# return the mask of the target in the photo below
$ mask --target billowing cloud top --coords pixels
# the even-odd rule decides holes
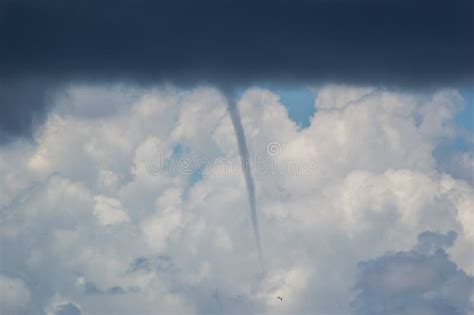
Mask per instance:
[[[357,287],[358,292],[357,297],[353,304],[354,314],[364,315],[369,314],[384,314],[388,315],[407,314],[459,315],[472,313],[473,309],[470,300],[474,293],[474,277],[468,275],[457,267],[449,258],[444,249],[451,247],[457,235],[452,231],[445,235],[431,232],[424,232],[419,235],[417,247],[409,252],[401,252],[388,254],[373,260],[360,263]]]
[[[117,87],[73,86],[54,100],[56,105],[32,142],[18,140],[0,148],[0,293],[3,314],[350,314],[378,314],[388,296],[397,299],[386,303],[387,314],[472,314],[473,300],[472,277],[474,273],[473,178],[462,180],[442,171],[434,150],[456,135],[453,117],[464,101],[456,90],[442,90],[427,94],[403,93],[368,87],[326,86],[320,89],[314,104],[318,109],[307,128],[300,129],[290,118],[278,95],[264,89],[247,89],[238,101],[250,155],[275,167],[265,170],[263,163],[254,171],[266,276],[261,278],[235,136],[223,95],[213,88],[179,89],[140,89]],[[208,161],[208,167],[199,174],[189,161]],[[181,160],[181,168],[171,168]],[[472,164],[472,154],[465,157]]]

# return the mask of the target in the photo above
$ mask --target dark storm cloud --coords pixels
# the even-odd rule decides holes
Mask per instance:
[[[11,137],[21,134],[27,134],[31,133],[33,127],[43,121],[45,111],[50,103],[49,96],[49,92],[54,91],[54,85],[48,80],[37,80],[30,78],[17,79],[0,77],[0,143],[3,143],[11,139]]]
[[[228,85],[267,81],[293,82],[312,81],[414,85],[453,84],[471,82],[473,77],[473,2],[469,0],[440,1],[436,0],[392,1],[352,0],[262,1],[236,0],[172,1],[120,0],[110,1],[0,0],[0,78],[7,81],[14,77],[42,81],[46,79],[58,82],[69,80],[129,80],[141,82],[154,82],[164,80],[182,83],[208,82]],[[15,133],[21,121],[13,112],[17,102],[30,108],[42,106],[42,101],[28,102],[23,99],[8,98],[11,104],[5,105],[2,97],[2,112],[9,112],[0,121],[3,128]]]
[[[427,80],[440,81],[461,80],[472,76],[473,64],[473,5],[471,0],[435,1],[352,1],[348,0],[280,1],[215,0],[193,1],[139,1],[125,0],[103,1],[20,1],[3,1],[0,34],[0,64],[3,73],[97,76],[103,78],[116,75],[191,80],[263,80],[284,79],[305,80],[324,79],[366,81]]]

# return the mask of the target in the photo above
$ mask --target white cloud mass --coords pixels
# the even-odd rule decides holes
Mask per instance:
[[[150,161],[157,157],[216,160],[229,159],[240,165],[236,140],[223,95],[211,87],[182,90],[172,87],[149,89],[73,86],[59,95],[46,123],[37,132],[33,142],[19,141],[0,147],[0,297],[2,314],[304,314],[357,314],[353,301],[361,275],[359,262],[366,261],[362,275],[373,277],[377,284],[411,290],[425,284],[421,292],[436,302],[446,297],[459,314],[473,314],[472,276],[474,272],[474,188],[455,164],[443,169],[434,153],[438,146],[458,136],[453,117],[465,102],[456,90],[447,90],[418,94],[380,89],[328,85],[320,88],[315,103],[316,111],[308,128],[301,128],[291,120],[278,95],[265,89],[253,88],[244,92],[238,102],[250,154],[268,158],[267,143],[276,142],[282,147],[275,160],[316,161],[316,172],[254,172],[266,275],[261,277],[248,207],[243,173],[211,171],[199,176],[169,172],[150,172]],[[442,286],[431,286],[427,279],[442,276],[443,264],[449,264],[451,277],[461,272],[469,279],[463,287],[447,280]],[[457,235],[456,241],[442,238],[417,241],[417,236],[426,231],[445,234],[453,230]],[[363,301],[364,310],[374,310],[380,303],[379,294]],[[444,314],[434,303],[412,314]],[[392,273],[377,273],[370,265],[390,262]],[[442,253],[410,252],[429,250],[443,247]],[[417,255],[423,256],[422,262],[413,263]],[[411,283],[400,288],[404,278]],[[401,256],[386,252],[407,252]]]

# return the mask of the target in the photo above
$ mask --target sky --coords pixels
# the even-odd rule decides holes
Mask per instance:
[[[60,1],[0,0],[0,153],[0,313],[16,315],[201,314],[303,314],[474,315],[474,170],[473,5],[471,1],[312,0],[302,1],[178,1],[171,3],[127,0],[77,3]]]

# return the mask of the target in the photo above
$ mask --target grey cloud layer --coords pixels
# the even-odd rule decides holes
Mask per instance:
[[[288,82],[328,81],[356,84],[390,84],[406,86],[456,85],[473,82],[474,48],[473,2],[469,0],[443,1],[439,0],[395,1],[350,0],[260,1],[211,0],[199,1],[133,1],[129,0],[65,2],[61,1],[1,0],[0,5],[0,103],[2,107],[0,130],[5,136],[27,134],[32,114],[44,112],[46,105],[42,86],[47,79],[53,87],[71,80],[160,82],[169,81],[180,83],[210,82],[225,85],[249,84],[257,81]],[[39,82],[34,95],[30,95],[34,90],[21,86],[26,80]]]
[[[66,3],[59,1],[4,1],[0,3],[1,18],[0,23],[0,65],[3,74],[51,76],[60,75],[84,76],[88,79],[118,77],[152,78],[170,80],[248,82],[258,80],[341,80],[366,83],[441,82],[454,82],[472,78],[474,46],[473,41],[472,0],[438,1],[395,1],[328,1],[320,0],[298,1],[248,1],[218,0],[165,2],[124,0],[114,1],[87,1]]]

